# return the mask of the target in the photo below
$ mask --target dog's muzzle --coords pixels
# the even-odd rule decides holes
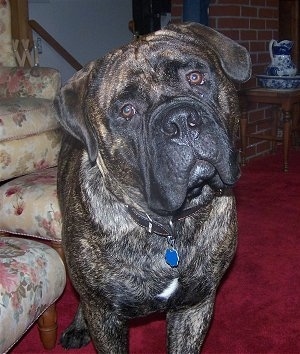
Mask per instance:
[[[237,155],[232,142],[232,137],[224,122],[224,116],[218,114],[216,109],[197,100],[182,97],[175,99],[158,107],[152,116],[150,126],[148,150],[148,157],[150,161],[149,172],[146,171],[146,193],[150,207],[156,210],[175,211],[183,205],[188,195],[199,195],[204,185],[208,184],[212,189],[222,189],[233,185],[239,177],[239,167],[237,161]],[[192,192],[197,189],[197,193]]]

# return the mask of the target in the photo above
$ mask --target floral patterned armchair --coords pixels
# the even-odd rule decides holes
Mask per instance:
[[[11,233],[34,236],[53,241],[60,241],[60,213],[56,196],[56,171],[57,157],[60,146],[61,134],[53,104],[53,100],[60,86],[59,74],[55,69],[35,67],[30,69],[18,68],[0,67],[0,184],[2,180],[0,191],[0,230]],[[61,246],[58,242],[57,247]]]
[[[56,117],[53,101],[61,86],[60,74],[56,69],[42,67],[22,68],[16,66],[11,42],[10,19],[10,7],[8,1],[0,1],[0,8],[0,160],[0,231],[16,234],[28,235],[56,242],[58,249],[60,248],[60,213],[56,196],[56,172],[57,158],[60,147],[61,135],[60,127]]]
[[[8,0],[0,1],[0,305],[0,353],[4,352],[19,339],[26,330],[40,315],[39,327],[43,344],[46,348],[54,347],[56,335],[56,316],[54,303],[62,292],[65,284],[65,267],[54,250],[46,245],[32,240],[33,237],[50,241],[63,258],[60,242],[61,234],[61,218],[56,193],[56,167],[61,138],[60,128],[53,105],[53,100],[61,86],[60,73],[56,69],[40,67],[24,68],[17,67],[13,52],[10,27],[10,5]],[[23,317],[17,316],[19,307],[32,309],[21,313]],[[35,273],[39,262],[44,262],[45,266],[40,268],[39,274]],[[49,342],[43,333],[54,333]],[[46,315],[48,306],[51,311],[50,324]],[[38,274],[40,277],[40,286],[36,283]],[[48,291],[51,286],[53,291]]]

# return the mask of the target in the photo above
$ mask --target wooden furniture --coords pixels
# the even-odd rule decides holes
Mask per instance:
[[[239,94],[241,99],[242,111],[242,116],[240,122],[241,145],[242,151],[242,164],[245,165],[245,154],[247,146],[247,141],[249,137],[265,140],[278,141],[282,141],[284,154],[283,169],[286,173],[288,170],[288,155],[290,144],[292,127],[297,124],[292,121],[297,119],[298,117],[293,116],[293,111],[294,105],[300,103],[300,89],[293,89],[277,90],[261,88],[254,88],[252,89],[242,90]],[[283,117],[283,132],[282,137],[278,137],[276,131],[269,135],[261,134],[248,134],[247,127],[248,127],[247,108],[249,102],[254,103],[261,103],[277,105],[281,109]]]
[[[298,68],[298,72],[300,69],[300,2],[297,0],[279,0],[279,31],[278,29],[279,38],[277,39],[282,40],[287,39],[292,40],[294,44],[293,49],[292,57],[295,64]]]
[[[278,36],[280,41],[286,39],[293,41],[292,55],[293,63],[297,66],[298,70],[298,75],[300,75],[300,0],[279,0],[279,21]],[[294,108],[294,115],[300,116],[300,104],[296,104]]]

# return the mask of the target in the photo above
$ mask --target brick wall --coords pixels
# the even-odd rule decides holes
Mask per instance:
[[[183,5],[183,0],[171,0],[171,10],[172,22],[181,22],[182,20],[182,15],[183,11],[182,10]]]
[[[270,61],[268,46],[269,42],[272,38],[278,39],[278,14],[279,0],[211,0],[209,8],[209,25],[244,46],[250,53],[252,61],[252,78],[240,87],[251,87],[256,86],[255,74],[263,74]],[[263,105],[252,105],[248,114],[248,119],[250,124],[249,129],[251,132],[266,133],[270,124],[268,122],[274,113],[273,108]],[[271,150],[271,143],[269,142],[250,139],[246,153],[247,159],[267,153]],[[179,23],[182,19],[182,6],[183,0],[172,0],[172,20]]]

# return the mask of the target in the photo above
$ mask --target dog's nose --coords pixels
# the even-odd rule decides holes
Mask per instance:
[[[183,139],[186,137],[194,139],[198,136],[200,127],[202,120],[197,111],[191,107],[186,108],[175,108],[168,111],[164,117],[162,126],[162,130],[165,135],[171,138],[176,138]]]

